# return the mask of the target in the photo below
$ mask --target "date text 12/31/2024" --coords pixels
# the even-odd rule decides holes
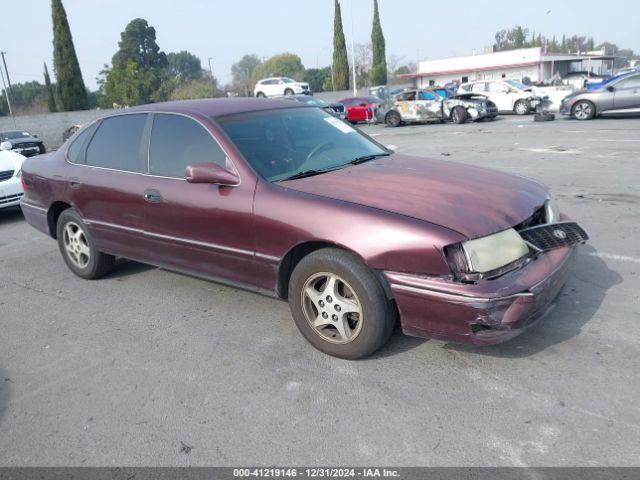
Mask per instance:
[[[249,478],[253,477],[268,478],[298,478],[302,479],[323,478],[399,478],[400,474],[397,470],[382,468],[362,468],[358,469],[352,468],[291,468],[241,468],[232,470],[234,478]]]

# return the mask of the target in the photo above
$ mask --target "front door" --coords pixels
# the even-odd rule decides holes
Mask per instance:
[[[239,186],[222,186],[211,184],[190,184],[185,179],[186,166],[207,162],[215,162],[229,169],[234,169],[227,156],[213,136],[211,131],[198,121],[185,115],[157,113],[153,115],[149,146],[149,174],[146,178],[144,188],[140,188],[138,194],[146,197],[146,213],[145,230],[152,247],[153,263],[194,274],[245,285],[253,285],[254,253],[254,233],[252,227],[252,204],[256,181],[240,182]]]
[[[616,110],[636,109],[640,108],[640,75],[634,75],[634,76],[626,78],[618,82],[614,86],[614,104],[613,108]]]
[[[509,93],[509,87],[499,82],[487,82],[487,94],[492,101],[496,104],[499,111],[513,111],[513,94]]]

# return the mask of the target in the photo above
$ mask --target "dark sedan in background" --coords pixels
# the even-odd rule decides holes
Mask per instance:
[[[569,276],[576,245],[588,239],[582,228],[559,213],[544,185],[523,177],[463,164],[395,154],[368,136],[321,109],[288,100],[224,99],[177,102],[142,106],[90,123],[51,156],[28,158],[21,167],[25,192],[21,205],[28,223],[57,240],[62,257],[72,272],[85,279],[95,279],[110,272],[119,256],[215,280],[289,301],[294,322],[308,341],[323,352],[343,358],[362,358],[384,346],[398,318],[406,334],[478,344],[495,344],[517,335],[546,313]]]
[[[293,95],[289,96],[281,97],[288,99],[304,103],[311,106],[315,106],[321,108],[334,116],[343,120],[347,119],[346,118],[346,113],[345,106],[340,103],[329,103],[319,98],[307,95]]]
[[[42,140],[38,139],[37,135],[32,135],[28,132],[23,130],[16,130],[12,131],[8,131],[0,132],[0,142],[7,142],[11,143],[11,150],[24,156],[28,157],[41,154],[46,153],[46,149]]]

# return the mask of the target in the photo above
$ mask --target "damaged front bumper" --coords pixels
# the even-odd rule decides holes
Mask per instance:
[[[493,280],[486,280],[473,284],[461,283],[439,278],[385,271],[384,274],[390,286],[399,310],[403,332],[408,335],[480,345],[488,345],[500,343],[517,336],[547,313],[568,279],[574,259],[576,246],[560,248],[547,252],[520,269]]]

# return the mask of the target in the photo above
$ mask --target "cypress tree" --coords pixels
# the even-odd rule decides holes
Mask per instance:
[[[370,75],[370,81],[372,85],[385,85],[387,82],[387,71],[385,47],[385,41],[380,22],[378,5],[378,1],[374,0],[374,7],[373,24],[371,36],[372,52],[372,67]]]
[[[349,67],[347,54],[346,43],[343,30],[340,5],[338,0],[335,0],[334,29],[333,73],[334,90],[349,90]]]
[[[60,0],[52,0],[52,6],[54,61],[54,69],[56,76],[56,91],[59,109],[64,111],[88,109],[88,103],[87,94],[75,50],[65,10]]]
[[[53,87],[50,80],[50,76],[48,70],[46,62],[44,62],[44,76],[45,86],[47,94],[47,101],[49,112],[55,112],[57,111],[54,93]]]

